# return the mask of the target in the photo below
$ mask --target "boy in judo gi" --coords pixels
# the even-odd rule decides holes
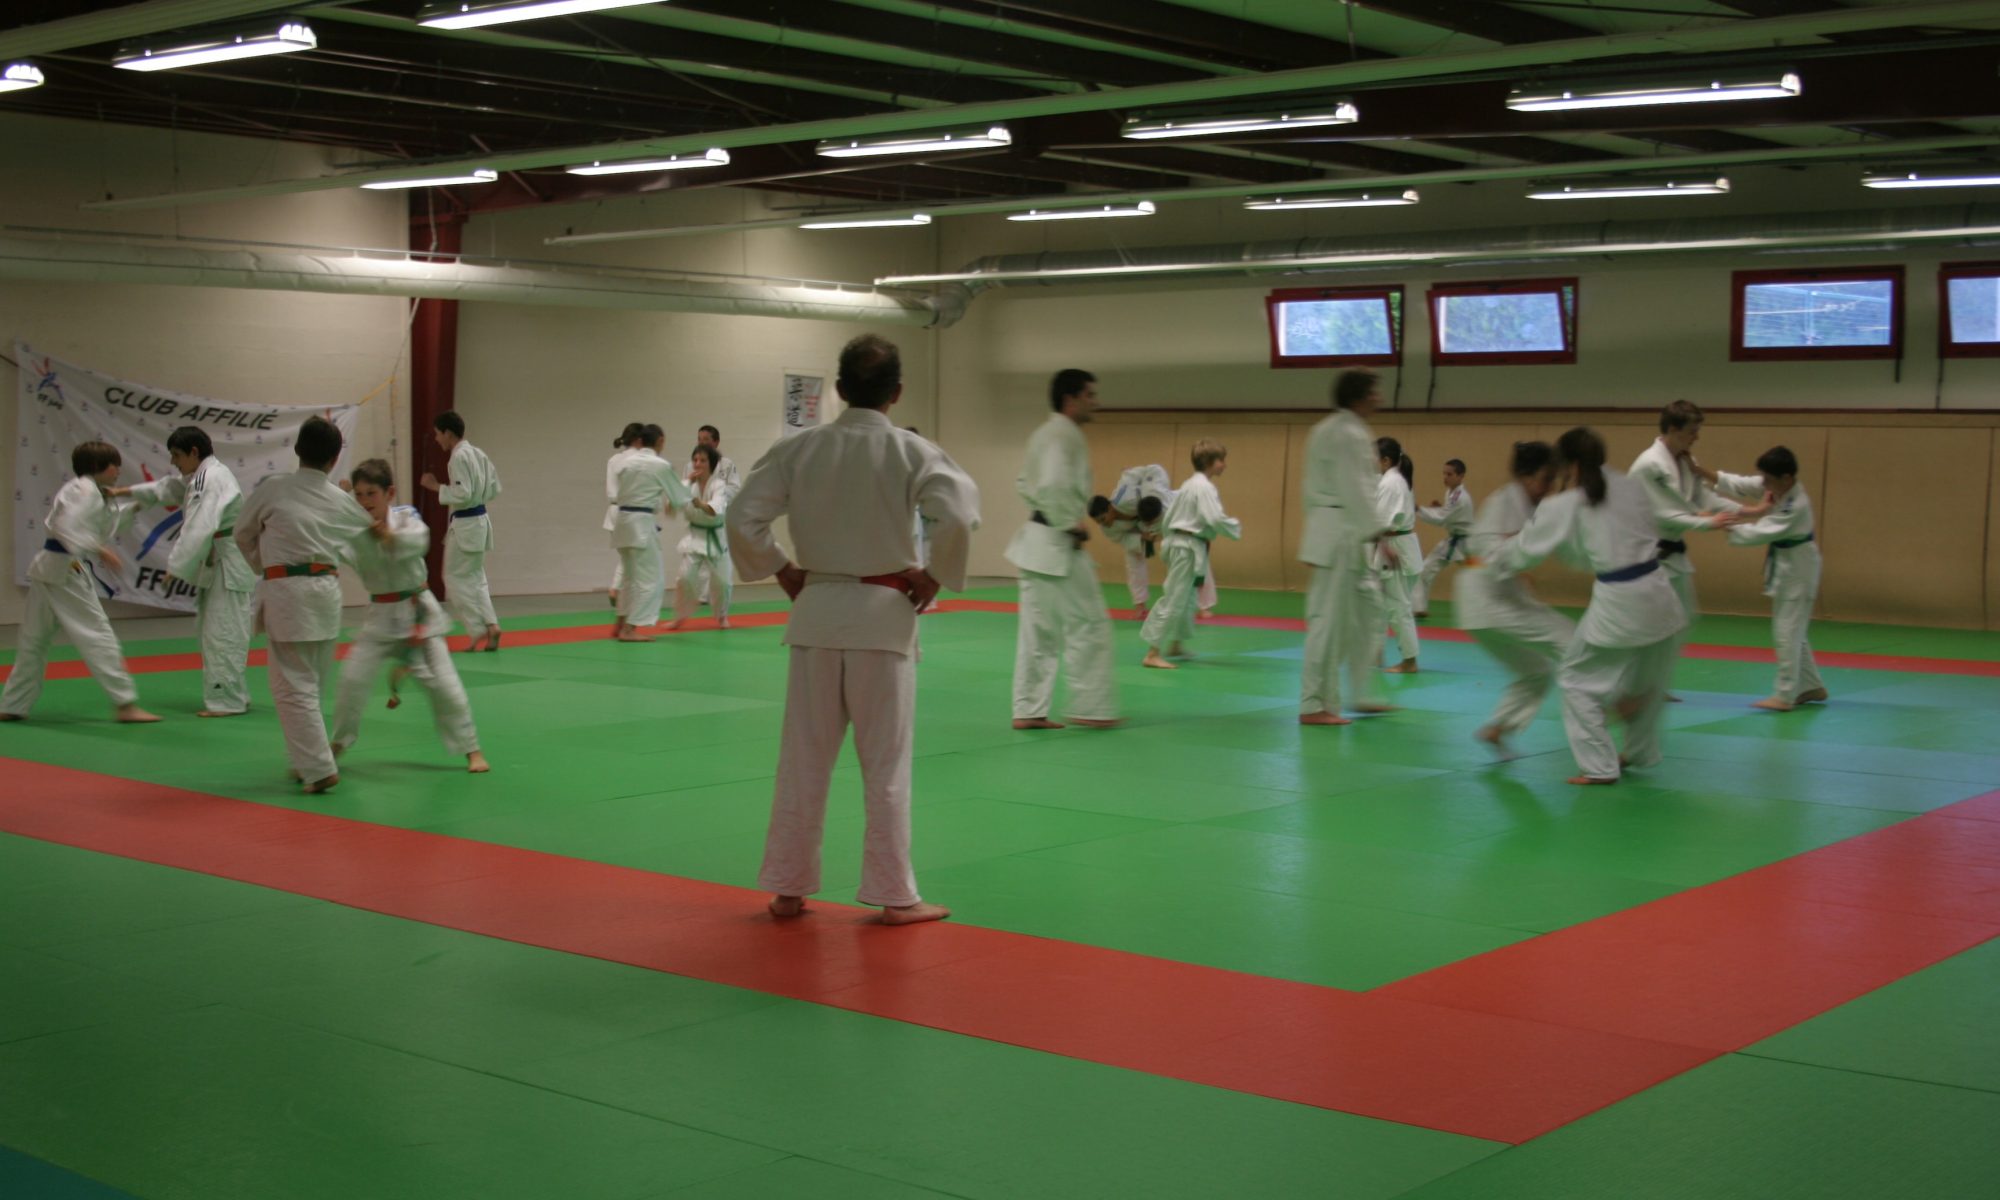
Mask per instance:
[[[446,606],[472,639],[469,650],[497,651],[501,635],[483,562],[495,543],[487,505],[501,493],[501,481],[489,457],[465,438],[465,423],[458,413],[446,411],[434,419],[435,441],[448,455],[447,480],[442,483],[428,471],[420,478],[423,487],[437,493],[439,502],[450,510],[443,568],[447,592]]]
[[[1420,582],[1415,585],[1413,600],[1416,618],[1429,617],[1429,590],[1444,567],[1466,560],[1467,540],[1475,520],[1474,505],[1464,485],[1466,470],[1463,461],[1455,458],[1445,461],[1443,472],[1445,494],[1443,500],[1415,509],[1416,520],[1442,527],[1446,535],[1425,558]]]
[[[615,530],[618,512],[615,500],[618,473],[624,464],[641,445],[641,436],[645,427],[642,423],[632,422],[626,425],[618,438],[613,441],[614,450],[607,460],[605,489],[607,501],[607,509],[603,524],[604,532],[609,533]],[[609,605],[617,611],[623,574],[622,559],[614,564],[614,573],[608,592]]]
[[[1163,519],[1168,570],[1159,604],[1152,609],[1142,628],[1142,639],[1149,647],[1141,665],[1157,669],[1178,669],[1167,657],[1185,656],[1185,643],[1193,634],[1197,590],[1208,572],[1209,545],[1216,537],[1241,538],[1241,522],[1225,513],[1213,481],[1226,471],[1228,448],[1221,442],[1204,438],[1193,444],[1189,458],[1195,471],[1178,489]]]
[[[1396,666],[1383,668],[1390,673],[1417,673],[1420,647],[1414,619],[1412,589],[1421,572],[1421,547],[1414,533],[1415,509],[1412,489],[1413,465],[1395,438],[1377,438],[1377,517],[1391,532],[1377,544],[1376,567],[1388,625],[1396,635],[1401,659]],[[1379,640],[1377,660],[1382,658]]]
[[[1821,559],[1809,497],[1799,478],[1799,465],[1795,453],[1780,445],[1767,451],[1757,460],[1758,477],[1719,473],[1709,480],[1724,494],[1751,503],[1737,514],[1738,522],[1727,531],[1732,545],[1765,546],[1764,594],[1772,599],[1773,645],[1778,665],[1773,693],[1753,706],[1772,711],[1789,711],[1800,704],[1823,702],[1830,698],[1813,659],[1808,633],[1821,575]]]

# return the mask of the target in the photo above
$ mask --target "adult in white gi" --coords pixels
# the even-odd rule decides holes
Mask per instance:
[[[1421,579],[1412,592],[1416,617],[1428,617],[1430,588],[1445,567],[1465,560],[1468,555],[1467,541],[1475,520],[1474,504],[1464,485],[1465,469],[1463,460],[1451,459],[1444,464],[1443,474],[1445,493],[1443,500],[1433,505],[1419,506],[1415,511],[1416,518],[1422,522],[1442,527],[1446,537],[1434,546],[1423,562]]]
[[[355,743],[359,734],[361,712],[384,665],[393,665],[419,682],[429,695],[437,733],[449,751],[466,759],[470,773],[485,773],[490,767],[480,750],[469,703],[443,638],[451,624],[426,585],[429,528],[414,508],[394,504],[393,470],[385,460],[373,459],[359,464],[351,474],[352,495],[376,524],[372,536],[342,547],[341,559],[355,568],[370,597],[369,607],[341,671],[330,743],[336,758]]]
[[[231,537],[243,501],[237,479],[215,455],[209,433],[197,426],[182,426],[168,436],[167,449],[178,476],[118,489],[143,504],[179,507],[181,522],[168,554],[168,575],[193,585],[196,595],[195,627],[202,654],[203,706],[196,716],[210,718],[244,715],[249,705],[245,674],[252,631],[252,612],[256,579]]]
[[[1504,575],[1487,564],[1523,529],[1553,484],[1552,448],[1544,442],[1521,442],[1514,445],[1511,468],[1512,480],[1484,502],[1467,538],[1470,554],[1455,578],[1454,608],[1459,626],[1507,669],[1512,677],[1487,722],[1474,736],[1505,753],[1505,738],[1533,722],[1563,658],[1575,639],[1576,624],[1536,597],[1519,575]]]
[[[459,414],[448,410],[434,419],[436,442],[448,454],[447,481],[442,483],[432,474],[424,473],[421,485],[438,493],[439,502],[450,510],[443,567],[448,609],[472,639],[469,650],[498,650],[501,634],[483,561],[495,544],[487,505],[501,493],[500,479],[488,455],[464,439],[465,425]]]
[[[1083,548],[1088,537],[1087,512],[1091,497],[1089,451],[1081,429],[1098,405],[1095,377],[1073,367],[1056,372],[1050,384],[1051,415],[1030,437],[1016,488],[1030,515],[1006,546],[1005,558],[1019,570],[1019,617],[1012,697],[1013,729],[1058,729],[1063,725],[1050,719],[1059,665],[1067,667],[1070,721],[1083,726],[1108,727],[1119,721],[1110,620],[1092,561]]]
[[[783,640],[791,647],[785,715],[774,800],[760,885],[773,893],[773,915],[795,917],[821,885],[821,843],[830,774],[851,722],[863,780],[865,828],[859,901],[884,908],[884,923],[908,924],[945,918],[949,910],[921,900],[910,861],[910,785],[918,611],[943,587],[963,589],[971,534],[979,525],[977,485],[936,445],[892,426],[886,411],[902,396],[901,358],[893,343],[865,334],[842,350],[835,389],[848,406],[836,421],[780,441],[754,466],[727,515],[732,556],[746,582],[775,574],[794,603]],[[931,518],[931,568],[918,566],[912,508]],[[772,523],[787,513],[795,548],[789,559],[772,534]]]
[[[302,424],[294,444],[301,465],[296,472],[265,479],[251,494],[236,521],[234,540],[253,570],[260,574],[261,623],[269,635],[267,678],[283,731],[290,770],[311,795],[328,791],[339,782],[321,707],[322,684],[331,669],[340,632],[341,593],[337,575],[337,561],[355,541],[373,536],[374,519],[327,476],[342,452],[342,434],[331,422],[312,416]]]
[[[1822,564],[1809,497],[1799,478],[1796,454],[1780,445],[1759,456],[1757,477],[1721,473],[1710,480],[1723,493],[1753,505],[1738,512],[1739,523],[1727,532],[1732,545],[1765,546],[1764,594],[1772,599],[1773,645],[1778,665],[1773,693],[1753,706],[1774,711],[1789,711],[1798,704],[1822,702],[1830,698],[1812,655],[1808,633],[1821,575]]]
[[[1660,436],[1634,459],[1629,475],[1643,487],[1656,520],[1662,568],[1682,605],[1687,620],[1675,642],[1675,653],[1699,616],[1693,565],[1688,556],[1685,538],[1690,531],[1725,528],[1733,522],[1737,505],[1711,490],[1691,453],[1705,419],[1699,407],[1683,399],[1665,406],[1659,420]]]
[[[1678,633],[1686,626],[1686,616],[1661,564],[1652,509],[1642,486],[1604,465],[1604,443],[1592,430],[1579,428],[1567,432],[1557,444],[1557,467],[1573,474],[1577,486],[1543,501],[1521,532],[1497,550],[1488,566],[1502,579],[1518,574],[1555,554],[1596,574],[1592,597],[1558,671],[1566,733],[1580,773],[1568,781],[1577,785],[1617,783],[1624,766],[1648,767],[1661,761],[1660,721]],[[1621,759],[1608,727],[1614,713],[1627,720],[1625,756]]]
[[[687,484],[690,494],[682,508],[690,528],[678,544],[681,557],[676,587],[673,629],[695,614],[705,591],[719,626],[726,629],[733,586],[733,571],[729,556],[724,514],[735,491],[719,473],[720,455],[711,445],[696,445]]]
[[[1185,655],[1185,644],[1193,635],[1197,591],[1208,571],[1210,543],[1217,537],[1241,538],[1241,522],[1225,513],[1213,481],[1227,470],[1227,448],[1221,442],[1205,438],[1193,444],[1190,459],[1195,471],[1177,491],[1163,518],[1163,547],[1169,564],[1159,604],[1153,607],[1142,628],[1142,639],[1149,647],[1141,665],[1157,669],[1178,669],[1167,657]]]
[[[26,603],[11,670],[0,696],[0,722],[25,720],[41,692],[49,647],[59,626],[78,649],[88,670],[112,700],[120,723],[152,723],[160,719],[137,705],[137,688],[123,662],[122,651],[97,596],[97,577],[90,565],[92,558],[112,572],[121,564],[110,543],[131,508],[106,496],[118,477],[123,458],[115,447],[100,441],[86,441],[72,449],[73,478],[58,489],[43,523],[44,545],[29,563]]]
[[[1383,622],[1382,595],[1371,561],[1376,547],[1390,528],[1377,517],[1378,468],[1374,436],[1364,420],[1380,405],[1378,378],[1372,371],[1348,370],[1337,377],[1331,389],[1335,412],[1315,425],[1306,444],[1303,496],[1304,510],[1299,558],[1311,568],[1306,603],[1307,630],[1301,672],[1300,723],[1311,725],[1343,725],[1341,675],[1344,667],[1354,709],[1365,712],[1388,712],[1374,668],[1374,652]]]
[[[641,445],[641,436],[645,427],[642,423],[633,422],[627,424],[618,439],[614,441],[614,450],[607,461],[605,490],[607,498],[607,509],[603,524],[604,531],[610,534],[616,527],[618,510],[614,499],[617,488],[617,475],[622,466]],[[623,577],[623,561],[619,559],[615,561],[613,577],[608,590],[608,599],[612,609],[617,610]]]
[[[1412,590],[1422,570],[1420,543],[1414,533],[1415,510],[1409,461],[1396,438],[1377,438],[1377,517],[1391,532],[1377,544],[1375,566],[1382,591],[1388,626],[1394,630],[1401,659],[1395,667],[1385,668],[1392,673],[1415,673],[1418,669],[1419,642],[1415,623]],[[1379,625],[1376,631],[1378,651],[1385,639]]]
[[[617,520],[609,538],[623,565],[624,581],[612,636],[621,641],[641,642],[654,640],[652,633],[643,632],[658,622],[665,589],[659,521],[663,508],[684,506],[690,496],[675,467],[657,453],[665,434],[657,424],[644,426],[641,446],[621,467],[612,497]]]

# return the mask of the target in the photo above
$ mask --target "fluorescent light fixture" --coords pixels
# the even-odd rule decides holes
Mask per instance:
[[[797,228],[808,229],[829,229],[874,228],[929,225],[932,219],[929,213],[917,212],[904,217],[859,218],[850,220],[832,219],[801,224]]]
[[[1348,100],[1308,104],[1295,109],[1252,112],[1176,115],[1144,114],[1125,121],[1121,131],[1123,138],[1139,140],[1195,137],[1224,134],[1310,128],[1354,123],[1359,120],[1358,108]]]
[[[1925,169],[1888,173],[1871,173],[1864,176],[1862,186],[1878,189],[1908,189],[1985,186],[2000,185],[2000,166],[1976,169],[1939,170]]]
[[[496,171],[484,168],[478,168],[462,174],[401,180],[368,182],[359,186],[372,190],[388,190],[464,184],[480,184],[493,182],[499,177]]]
[[[699,154],[685,155],[672,155],[662,158],[598,162],[567,167],[566,172],[573,175],[588,176],[690,169],[727,165],[732,161],[728,150],[712,148]]]
[[[976,149],[1004,148],[1012,145],[1011,133],[1005,125],[992,125],[941,131],[824,140],[818,143],[815,151],[821,156],[835,158],[867,157]]]
[[[1010,221],[1049,221],[1151,216],[1157,209],[1152,201],[1140,201],[1132,204],[1120,205],[1107,205],[1085,208],[1033,209],[1026,212],[1011,214],[1005,218]]]
[[[0,92],[24,90],[40,86],[46,81],[41,70],[32,63],[24,61],[8,62],[0,72]]]
[[[1506,107],[1516,111],[1550,111],[1797,97],[1801,90],[1799,75],[1789,70],[1771,70],[1752,73],[1718,73],[1713,75],[1623,82],[1599,81],[1518,85],[1510,90]]]
[[[1285,211],[1294,210],[1413,205],[1419,202],[1419,193],[1414,189],[1353,193],[1352,194],[1284,196],[1246,199],[1243,204],[1244,209],[1256,211]]]
[[[421,11],[417,20],[420,25],[434,28],[461,29],[648,4],[655,0],[482,0],[462,0],[455,2],[428,6]]]
[[[140,71],[162,70],[313,49],[317,45],[314,31],[301,21],[288,20],[278,26],[248,27],[245,32],[200,34],[192,35],[192,40],[147,45],[119,52],[112,62],[118,68]]]
[[[1691,180],[1624,180],[1600,181],[1582,180],[1566,183],[1545,183],[1532,185],[1526,198],[1539,200],[1604,199],[1726,194],[1730,191],[1730,182],[1725,176]]]

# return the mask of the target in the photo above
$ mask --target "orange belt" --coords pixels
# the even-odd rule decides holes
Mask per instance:
[[[264,579],[274,580],[292,577],[307,577],[330,576],[337,574],[337,569],[334,565],[314,562],[305,564],[277,565],[267,567],[264,572]]]

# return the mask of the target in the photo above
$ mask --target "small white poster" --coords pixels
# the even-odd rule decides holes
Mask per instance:
[[[825,375],[807,370],[786,369],[783,376],[783,387],[781,407],[781,438],[791,437],[821,424]]]

